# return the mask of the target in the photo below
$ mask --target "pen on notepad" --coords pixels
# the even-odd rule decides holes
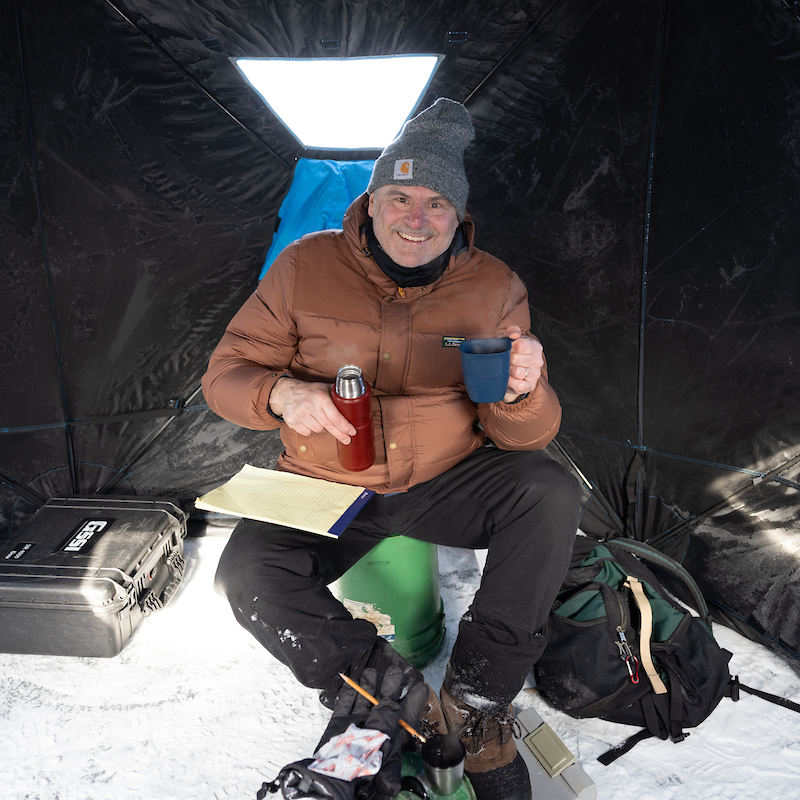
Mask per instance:
[[[339,673],[340,677],[350,686],[374,705],[378,705],[378,700],[362,688],[354,681],[342,673]],[[425,743],[427,740],[403,720],[399,718],[399,725],[409,733],[418,739],[420,742]]]

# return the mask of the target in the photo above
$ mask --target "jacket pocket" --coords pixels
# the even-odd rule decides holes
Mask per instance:
[[[306,462],[329,466],[338,464],[337,441],[331,434],[326,431],[321,433],[315,433],[304,437],[285,425],[281,431],[281,438],[286,450],[286,456],[290,459],[296,459]]]

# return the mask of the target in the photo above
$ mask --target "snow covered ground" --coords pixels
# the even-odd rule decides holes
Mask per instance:
[[[120,654],[113,659],[69,658],[0,654],[0,796],[6,800],[162,800],[253,799],[263,780],[273,779],[283,765],[310,754],[330,714],[319,703],[315,692],[298,686],[286,668],[274,661],[235,623],[226,602],[212,590],[213,575],[229,530],[213,528],[206,536],[186,540],[187,574],[170,606],[144,620]],[[518,709],[533,706],[570,748],[597,786],[601,800],[767,800],[800,798],[800,715],[745,694],[739,703],[723,700],[717,711],[681,744],[648,740],[606,768],[595,758],[627,737],[635,729],[595,720],[576,721],[550,708],[540,697],[522,691],[515,702]],[[746,684],[800,702],[800,673],[770,651],[718,626],[714,629],[721,644],[734,653],[730,669]],[[474,552],[442,548],[440,554],[441,589],[447,616],[447,637],[443,651],[424,671],[429,682],[438,689],[459,619],[477,586],[479,572]]]

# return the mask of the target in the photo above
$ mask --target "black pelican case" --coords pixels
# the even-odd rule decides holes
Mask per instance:
[[[98,496],[52,499],[39,509],[10,541],[0,544],[0,652],[70,656],[109,657],[116,655],[145,616],[162,607],[174,595],[184,573],[183,542],[186,535],[187,514],[169,500],[130,497]]]

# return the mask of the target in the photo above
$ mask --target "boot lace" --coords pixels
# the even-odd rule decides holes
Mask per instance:
[[[426,717],[422,717],[419,721],[420,733],[427,739],[442,733],[439,729],[439,720],[435,720],[431,723]]]
[[[466,718],[460,736],[469,755],[474,755],[480,751],[482,743],[494,739],[502,746],[513,736],[520,739],[523,734],[520,724],[509,711],[494,713],[472,709]]]
[[[427,739],[440,734],[446,733],[446,730],[439,730],[440,724],[440,719],[430,719],[436,716],[433,712],[435,707],[433,703],[429,701],[424,708],[419,720],[420,733]]]

